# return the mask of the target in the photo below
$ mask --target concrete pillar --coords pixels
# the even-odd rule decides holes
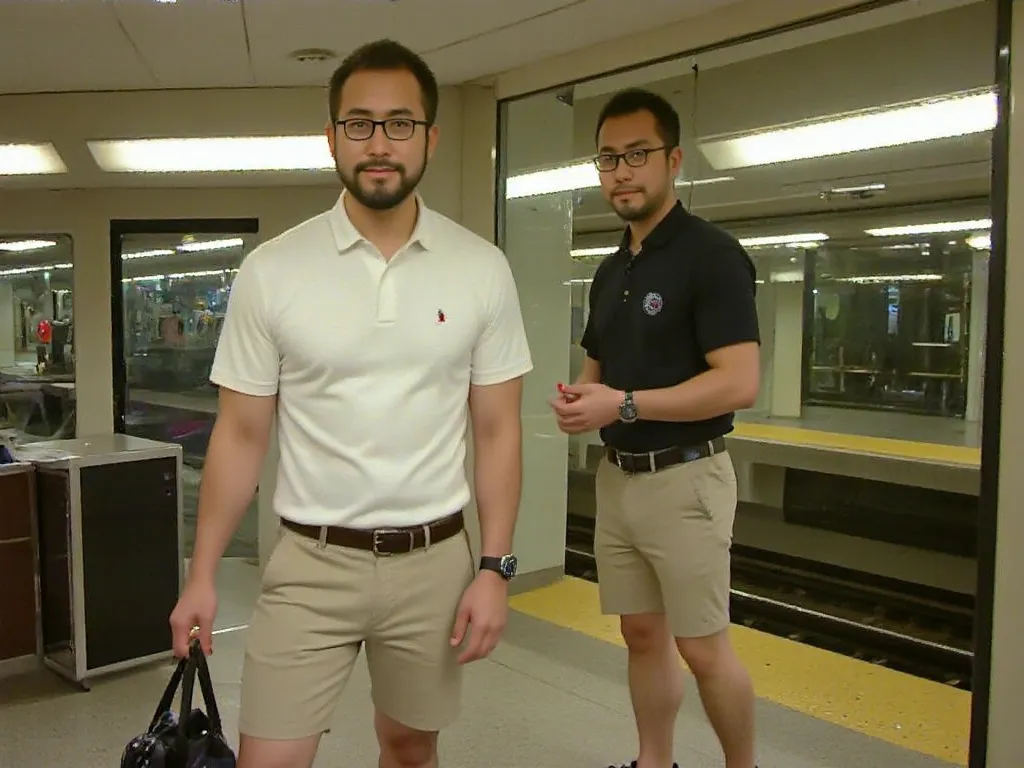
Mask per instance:
[[[0,279],[0,367],[13,365],[15,361],[17,346],[16,334],[17,330],[15,308],[16,304],[11,283]]]

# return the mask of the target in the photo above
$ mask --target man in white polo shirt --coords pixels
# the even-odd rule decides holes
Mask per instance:
[[[193,626],[208,654],[216,607],[215,568],[254,493],[275,412],[281,452],[274,506],[282,520],[281,533],[263,575],[262,591],[250,625],[242,681],[239,768],[309,768],[361,647],[365,646],[383,768],[437,766],[437,733],[457,718],[462,664],[488,655],[500,639],[507,613],[507,584],[516,571],[511,549],[521,481],[521,378],[532,366],[513,277],[502,251],[427,207],[414,191],[436,146],[438,86],[424,61],[391,41],[378,41],[353,52],[331,78],[328,138],[345,191],[336,206],[264,244],[246,258],[236,277],[211,376],[221,397],[200,491],[197,539],[187,584],[171,619],[176,653],[185,654]],[[471,496],[464,469],[467,414],[472,416],[482,555],[477,574],[460,512]]]

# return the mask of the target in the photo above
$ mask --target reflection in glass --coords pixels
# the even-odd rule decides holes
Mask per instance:
[[[253,235],[221,234],[128,234],[121,237],[124,348],[127,388],[125,422],[127,434],[181,444],[184,454],[185,553],[189,557],[194,540],[199,482],[217,410],[217,389],[208,381],[233,279],[245,254],[256,244]],[[257,557],[257,520],[255,499],[225,555],[232,557]]]
[[[963,238],[951,240],[947,238],[915,245],[824,246],[811,259],[812,309],[805,319],[805,334],[810,343],[806,398],[808,404],[838,404],[960,417],[965,413],[968,382],[972,251]]]
[[[45,234],[0,238],[0,433],[19,443],[36,442],[43,440],[73,438],[76,430],[73,288],[73,248],[71,238],[66,235]]]

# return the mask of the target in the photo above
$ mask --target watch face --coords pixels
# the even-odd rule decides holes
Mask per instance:
[[[506,579],[511,579],[515,576],[517,568],[517,558],[513,555],[506,555],[501,558],[500,567],[502,576]]]
[[[621,420],[628,422],[636,419],[637,415],[637,411],[636,406],[631,403],[625,403],[620,408],[620,416]]]

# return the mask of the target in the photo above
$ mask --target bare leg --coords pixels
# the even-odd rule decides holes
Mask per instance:
[[[242,734],[237,768],[312,768],[320,740],[320,735],[292,741],[284,741],[261,739],[247,736]]]
[[[665,616],[661,614],[636,614],[621,617],[622,634],[628,649],[628,669],[630,693],[636,721],[639,743],[638,768],[671,768],[675,722],[683,694],[683,673]]]
[[[438,768],[437,746],[438,736],[437,732],[420,731],[408,727],[394,720],[378,710],[375,713],[375,728],[380,748],[379,768]]]
[[[726,768],[755,768],[754,707],[754,693],[749,675],[736,654],[729,639],[728,629],[716,634],[701,638],[677,638],[679,651],[696,679],[701,699],[708,718],[721,744],[726,759]]]

